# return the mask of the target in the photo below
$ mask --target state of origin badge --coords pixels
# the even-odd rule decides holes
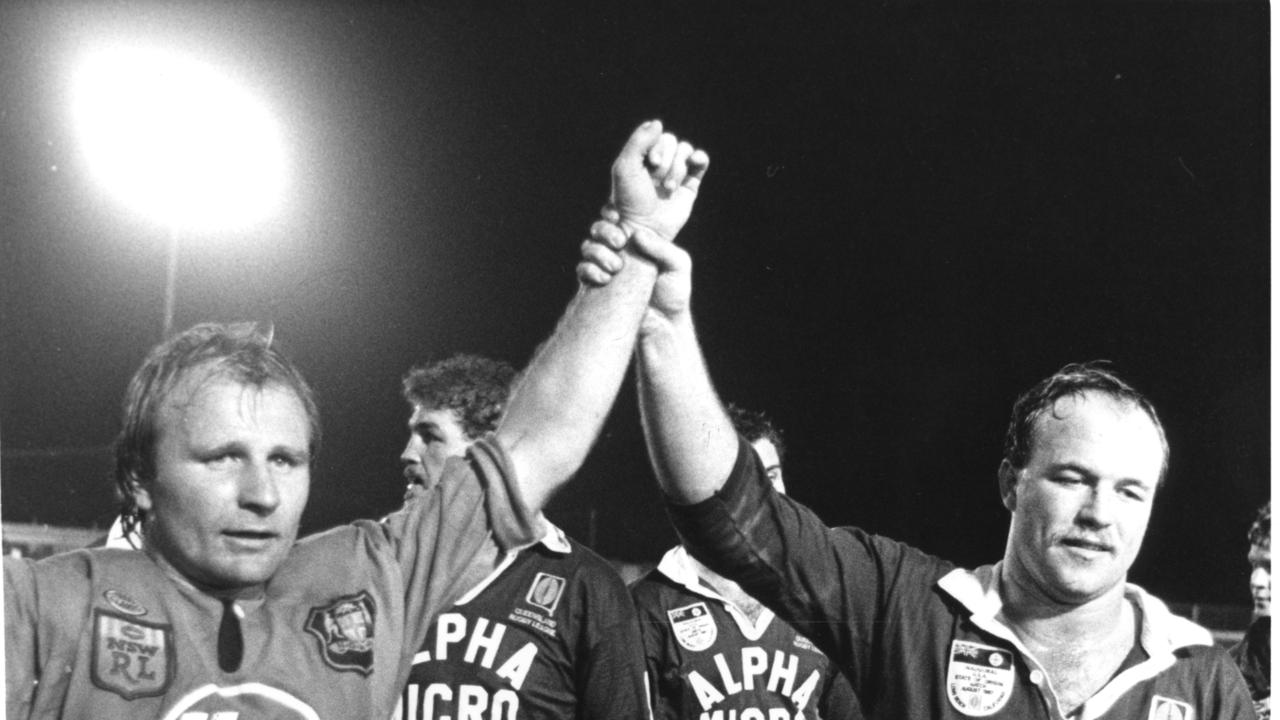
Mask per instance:
[[[952,707],[966,715],[976,717],[990,716],[1003,708],[1012,695],[1015,682],[1012,651],[987,645],[959,640],[953,640],[946,678],[947,695]]]
[[[691,605],[673,609],[667,613],[675,636],[680,645],[690,651],[703,651],[712,646],[717,636],[717,629],[708,607],[704,602],[698,602]]]

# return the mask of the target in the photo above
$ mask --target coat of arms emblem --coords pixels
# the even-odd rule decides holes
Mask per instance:
[[[324,661],[334,669],[356,671],[368,676],[372,671],[374,634],[376,610],[373,600],[366,591],[355,595],[342,597],[327,605],[310,609],[305,629],[319,639]]]

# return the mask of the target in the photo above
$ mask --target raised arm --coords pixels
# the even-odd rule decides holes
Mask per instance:
[[[581,285],[549,339],[538,349],[512,393],[495,435],[511,459],[526,505],[533,511],[541,510],[554,492],[580,467],[612,406],[634,347],[637,329],[651,295],[657,271],[653,264],[626,252],[624,266],[607,286]],[[686,222],[708,163],[707,155],[663,132],[661,122],[649,121],[636,129],[613,164],[611,206],[618,210],[620,222],[631,231],[650,234],[656,242],[670,242]]]
[[[666,494],[678,503],[692,504],[711,496],[729,476],[738,452],[737,436],[711,383],[696,335],[690,307],[692,263],[687,253],[677,246],[658,241],[643,231],[633,234],[625,251],[648,258],[658,269],[658,277],[642,322],[636,355],[640,406],[647,443],[656,475]],[[618,255],[627,239],[623,231],[597,228],[592,243],[585,244],[578,272],[583,282],[610,285],[619,279],[631,263]]]

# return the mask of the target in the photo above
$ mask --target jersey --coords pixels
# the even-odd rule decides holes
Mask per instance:
[[[795,720],[801,718],[856,720],[863,717],[849,683],[813,643],[764,607],[754,623],[739,607],[699,581],[695,564],[682,547],[675,547],[663,557],[658,567],[632,585],[644,646],[655,720]]]
[[[1057,718],[1057,700],[1043,667],[1000,619],[999,564],[966,571],[901,543],[850,528],[829,528],[806,507],[772,490],[749,446],[742,440],[735,466],[724,486],[712,497],[696,505],[667,507],[690,553],[716,571],[733,579],[809,637],[847,672],[867,716],[871,718]],[[1171,614],[1161,602],[1134,585],[1126,585],[1125,596],[1140,617],[1140,641],[1124,667],[1079,710],[1084,720],[1169,718],[1202,720],[1254,717],[1247,688],[1237,668],[1203,628]]]
[[[1270,696],[1270,657],[1271,617],[1263,616],[1255,619],[1248,629],[1243,639],[1229,650],[1229,654],[1241,669],[1250,690],[1259,718],[1269,718]]]
[[[609,718],[642,720],[647,717],[643,681],[643,662],[634,608],[621,578],[608,562],[552,526],[541,542],[515,553],[507,562],[435,621],[413,660],[413,667],[395,716],[396,720],[573,720],[602,720]]]
[[[4,559],[7,717],[48,719],[164,718],[175,720],[283,720],[388,717],[404,684],[413,655],[434,618],[466,590],[477,569],[496,567],[503,549],[529,543],[540,536],[540,521],[523,507],[505,454],[495,442],[481,441],[466,460],[454,459],[446,468],[446,482],[417,495],[384,523],[361,521],[299,541],[266,586],[236,599],[244,653],[239,668],[229,673],[219,668],[217,650],[223,602],[154,562],[147,552],[102,548],[78,550],[37,561]]]

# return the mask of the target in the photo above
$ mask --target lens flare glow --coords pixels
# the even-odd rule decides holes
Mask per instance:
[[[152,49],[115,49],[87,55],[74,81],[74,118],[93,174],[127,205],[177,229],[233,229],[269,216],[279,205],[285,183],[285,161],[280,128],[263,105],[210,66],[187,57]]]

